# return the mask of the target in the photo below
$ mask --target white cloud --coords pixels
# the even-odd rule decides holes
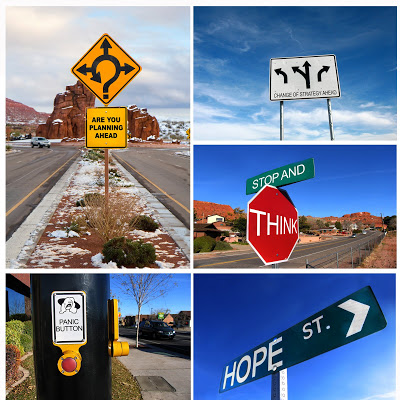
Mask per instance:
[[[71,68],[102,35],[105,31],[131,56],[142,66],[142,71],[121,93],[113,102],[112,106],[119,106],[135,103],[141,107],[189,107],[190,97],[190,29],[190,7],[135,7],[7,7],[6,24],[6,96],[41,111],[52,111],[54,98],[57,93],[65,91],[65,86],[75,84],[77,80],[70,72]]]
[[[387,112],[383,113],[375,111],[367,111],[337,110],[332,110],[333,124],[343,124],[357,128],[361,127],[376,128],[380,129],[395,128],[396,126],[396,115]],[[300,124],[326,124],[328,119],[327,109],[323,108],[316,108],[306,112],[296,109],[292,109],[285,112],[284,117],[287,122]]]
[[[196,96],[205,96],[223,105],[228,106],[241,106],[245,105],[247,106],[256,105],[260,103],[260,98],[256,96],[251,92],[238,87],[230,86],[223,87],[210,84],[199,83],[194,85],[194,91]]]
[[[396,400],[396,392],[390,392],[388,393],[379,394],[360,399],[363,400],[378,400],[382,399],[391,400]]]
[[[361,103],[360,108],[365,108],[374,107],[377,105],[373,102],[368,102],[363,104],[362,105]]]
[[[197,121],[201,121],[205,124],[205,121],[212,122],[216,117],[229,118],[235,118],[231,111],[225,108],[218,108],[213,106],[202,104],[197,104],[194,108],[195,120]]]

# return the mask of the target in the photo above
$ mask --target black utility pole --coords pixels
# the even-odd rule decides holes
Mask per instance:
[[[110,280],[108,274],[52,274],[31,274],[31,287],[34,355],[37,395],[37,400],[111,400],[111,359],[108,352],[108,335],[107,302],[110,292]],[[63,352],[59,346],[53,343],[55,333],[54,322],[54,311],[61,313],[63,320],[58,315],[56,323],[64,324],[66,331],[80,329],[77,322],[83,311],[81,301],[72,301],[74,293],[82,292],[86,300],[86,320],[84,324],[86,344],[80,344],[77,351],[80,355],[79,366],[75,369],[76,362],[72,356],[63,356],[68,358],[66,362],[61,362],[67,358],[62,358]],[[68,344],[68,351],[71,349],[75,351],[74,344]],[[56,340],[65,340],[64,336],[60,339],[56,337]],[[67,299],[63,305],[63,296]],[[68,323],[76,325],[67,327]]]

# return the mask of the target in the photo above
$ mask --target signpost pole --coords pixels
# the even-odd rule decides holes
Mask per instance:
[[[283,114],[284,110],[284,102],[282,101],[280,101],[280,140],[283,141],[284,139],[284,118]]]
[[[107,148],[103,149],[105,150],[105,210],[107,217],[108,215],[109,195],[109,149]],[[108,107],[108,105],[105,106]]]
[[[31,287],[34,359],[36,382],[36,394],[38,399],[43,400],[99,399],[111,400],[111,359],[107,352],[108,344],[107,302],[110,292],[110,278],[108,274],[79,274],[31,274]],[[79,310],[75,313],[71,312],[66,307],[63,313],[65,320],[56,319],[54,328],[52,321],[52,310],[51,300],[54,292],[64,293],[79,291],[86,293],[87,311],[87,323],[82,327],[86,334],[87,342],[79,349],[82,358],[80,371],[73,376],[67,376],[59,371],[56,364],[63,353],[59,347],[53,344],[52,331],[58,328],[66,335],[77,334],[68,324],[75,323]],[[57,312],[62,308],[58,300],[55,304]]]
[[[285,369],[271,375],[272,380],[271,381],[271,400],[288,400],[288,394],[287,373],[287,369]]]
[[[107,148],[103,150],[105,150],[105,206],[106,212],[108,211],[109,197],[109,149]]]
[[[334,136],[333,125],[332,118],[331,103],[329,97],[327,100],[328,116],[329,120],[330,134],[331,140],[335,140]]]

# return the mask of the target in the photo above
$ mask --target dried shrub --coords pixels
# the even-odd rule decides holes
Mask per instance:
[[[111,261],[115,262],[119,267],[123,266],[128,267],[135,267],[142,268],[155,262],[156,258],[155,250],[152,244],[148,243],[145,243],[141,240],[135,242],[125,237],[116,237],[104,244],[103,249],[104,261],[107,263]]]
[[[130,222],[130,226],[135,229],[150,232],[154,232],[159,227],[158,223],[153,220],[150,216],[144,215],[138,215],[133,218]]]
[[[16,379],[18,375],[18,371],[20,363],[20,359],[21,355],[19,350],[15,345],[11,344],[7,344],[6,347],[6,380],[7,384],[11,383]]]
[[[85,203],[86,205],[83,211],[89,226],[93,228],[100,237],[104,243],[108,241],[112,238],[126,236],[130,230],[130,223],[134,215],[136,215],[138,210],[138,200],[136,196],[118,196],[118,194],[111,192],[109,196],[108,206],[103,195],[95,196],[85,196]]]

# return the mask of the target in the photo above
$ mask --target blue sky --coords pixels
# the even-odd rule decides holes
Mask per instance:
[[[195,145],[194,150],[194,200],[206,201],[238,207],[246,210],[248,201],[253,197],[246,194],[246,180],[267,171],[310,158],[314,158],[315,166],[315,178],[285,186],[300,215],[310,215],[316,217],[334,216],[339,217],[345,214],[365,211],[375,215],[391,216],[396,214],[396,147],[391,145],[244,145]]]
[[[336,54],[342,97],[331,99],[336,140],[374,139],[383,140],[396,139],[397,78],[397,47],[396,7],[195,7],[194,18],[194,136],[197,141],[250,140],[279,140],[279,102],[269,101],[269,58]],[[285,101],[285,138],[291,140],[330,139],[326,100]]]
[[[266,377],[221,394],[218,393],[223,366],[233,359],[350,294],[368,285],[372,287],[388,324],[383,330],[294,366],[288,369],[288,397],[294,399],[323,400],[362,400],[395,399],[395,274],[211,274],[197,274],[194,278],[195,303],[194,372],[194,400],[204,400],[269,399],[271,378]]]
[[[178,313],[181,311],[186,311],[191,310],[191,279],[190,274],[185,274],[175,273],[172,280],[178,284],[171,289],[170,289],[166,295],[158,298],[151,302],[143,306],[141,313],[144,314],[150,314],[152,308],[153,310],[166,309],[170,309],[171,313]],[[134,299],[124,295],[119,292],[114,278],[116,274],[111,274],[111,292],[116,293],[119,300],[119,308],[122,316],[131,315],[137,315],[137,305]]]
[[[111,106],[124,106],[135,104],[141,108],[148,108],[149,113],[157,117],[166,116],[189,119],[190,101],[190,7],[184,7],[70,7],[6,7],[6,97],[34,108],[38,111],[52,112],[55,94],[64,91],[66,86],[77,83],[77,79],[70,70],[104,33],[108,33],[143,69],[112,102]],[[96,106],[103,106],[100,101],[96,99]]]
[[[151,310],[170,309],[172,313],[178,313],[184,310],[191,310],[191,278],[190,274],[174,273],[172,281],[177,283],[164,297],[161,297],[143,306],[142,310],[142,314],[150,314]],[[111,292],[116,294],[119,299],[119,306],[122,316],[131,315],[136,315],[137,311],[137,307],[136,303],[133,299],[121,294],[116,285],[114,278],[117,274],[111,274],[110,286]],[[24,313],[24,301],[23,296],[12,290],[7,288],[9,295],[9,301],[10,307],[20,303],[23,304],[19,312]]]

